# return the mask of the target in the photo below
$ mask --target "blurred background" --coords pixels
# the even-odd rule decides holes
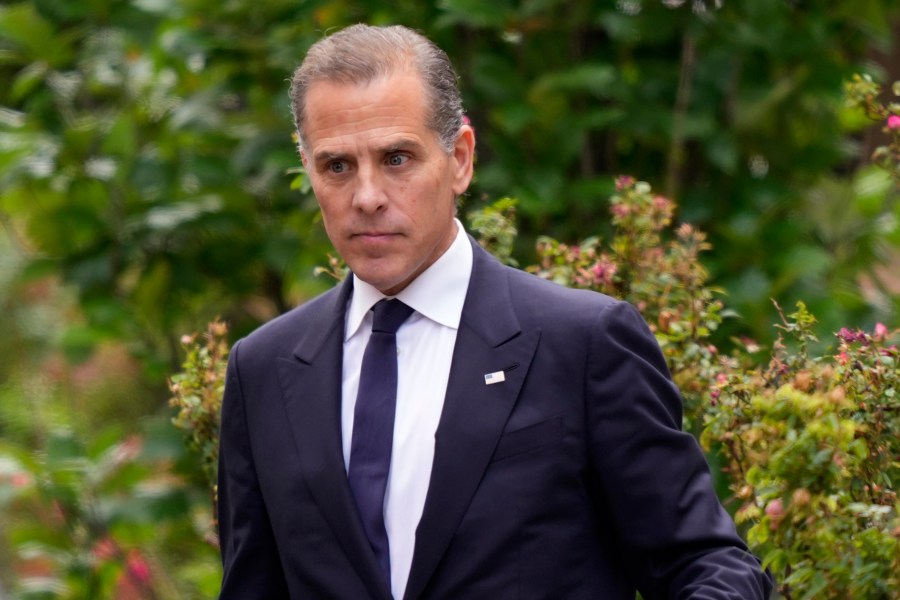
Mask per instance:
[[[900,204],[891,173],[872,165],[871,154],[887,137],[886,126],[847,106],[844,86],[857,73],[885,83],[886,101],[895,101],[890,83],[900,78],[900,4],[892,0],[705,0],[396,0],[390,3],[358,0],[3,0],[0,14],[0,596],[39,598],[213,598],[220,575],[202,469],[171,422],[167,379],[184,361],[183,336],[202,330],[217,315],[229,324],[231,340],[332,285],[333,279],[313,275],[330,250],[295,148],[287,93],[288,79],[309,45],[331,30],[356,22],[411,25],[447,50],[460,75],[464,101],[478,137],[476,178],[461,206],[461,215],[508,195],[518,200],[515,255],[522,266],[534,263],[536,237],[547,234],[568,242],[609,234],[608,202],[617,174],[632,175],[678,203],[677,218],[707,232],[713,248],[704,260],[734,314],[718,333],[772,343],[773,299],[789,307],[802,298],[827,331],[896,322],[900,301]]]

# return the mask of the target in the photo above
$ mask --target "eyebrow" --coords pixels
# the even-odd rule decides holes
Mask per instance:
[[[378,154],[388,154],[403,150],[420,150],[424,147],[420,142],[412,138],[408,138],[404,137],[391,142],[383,146],[374,147],[374,152]],[[317,152],[312,156],[315,163],[329,162],[336,160],[345,160],[349,156],[348,153],[324,150]]]
[[[382,147],[376,148],[376,151],[381,153],[386,154],[402,150],[406,150],[410,149],[415,150],[419,150],[424,146],[418,141],[411,138],[402,138]]]
[[[314,154],[313,159],[315,163],[328,162],[335,160],[343,160],[348,156],[344,153],[325,151],[319,151]]]

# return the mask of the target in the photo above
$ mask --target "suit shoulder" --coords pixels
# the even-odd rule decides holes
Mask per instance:
[[[506,267],[510,284],[510,290],[515,302],[528,304],[539,303],[544,305],[545,309],[552,308],[559,311],[570,310],[588,310],[592,312],[616,305],[627,305],[627,303],[596,291],[567,287],[513,267]]]
[[[521,322],[539,326],[547,332],[555,332],[561,335],[578,337],[590,331],[622,331],[630,334],[639,333],[640,337],[653,338],[648,324],[636,307],[625,301],[591,290],[570,288],[517,269],[507,267],[511,302],[515,312]]]

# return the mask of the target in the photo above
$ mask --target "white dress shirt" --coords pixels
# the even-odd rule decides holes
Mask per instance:
[[[444,403],[453,351],[472,268],[472,249],[461,223],[457,220],[457,236],[447,251],[396,296],[415,311],[397,332],[398,362],[398,383],[391,463],[385,498],[385,523],[390,549],[391,587],[394,598],[402,598],[409,574],[415,543],[415,531],[422,514],[432,469],[435,435]],[[362,359],[371,331],[373,315],[370,309],[385,296],[375,288],[354,276],[353,291],[346,314],[342,379],[342,440],[345,469],[349,464],[355,407]]]

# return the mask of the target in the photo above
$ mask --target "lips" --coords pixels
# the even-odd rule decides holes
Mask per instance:
[[[365,231],[351,234],[351,238],[360,238],[366,240],[376,240],[389,239],[395,237],[399,235],[398,233],[389,232],[371,231]]]
[[[381,252],[393,247],[395,242],[401,235],[397,233],[374,231],[368,231],[352,234],[350,241],[367,249],[368,252]]]

